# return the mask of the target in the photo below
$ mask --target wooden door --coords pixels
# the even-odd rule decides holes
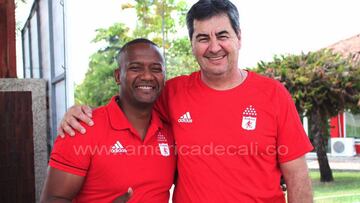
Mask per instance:
[[[31,92],[0,92],[0,203],[31,202],[35,202],[34,165],[33,125],[32,120],[32,103]]]

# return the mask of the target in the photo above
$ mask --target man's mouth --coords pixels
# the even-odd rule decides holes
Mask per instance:
[[[155,86],[145,85],[136,85],[135,88],[137,89],[146,90],[150,90],[155,89]]]
[[[223,56],[206,56],[206,58],[212,61],[215,61],[220,60],[224,58],[225,58],[226,55],[221,55]]]

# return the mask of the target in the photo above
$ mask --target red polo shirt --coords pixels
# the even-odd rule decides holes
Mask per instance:
[[[133,196],[129,202],[168,202],[169,196],[169,190],[173,183],[176,164],[176,159],[174,153],[174,140],[168,129],[164,126],[155,112],[152,113],[152,119],[146,135],[143,141],[124,115],[116,102],[116,97],[113,97],[108,105],[96,109],[93,114],[94,126],[90,127],[85,126],[87,131],[85,135],[77,135],[73,137],[67,136],[63,139],[57,137],[50,159],[49,165],[60,170],[80,176],[86,176],[82,189],[72,202],[111,202],[122,194],[126,193],[130,186],[135,190]]]

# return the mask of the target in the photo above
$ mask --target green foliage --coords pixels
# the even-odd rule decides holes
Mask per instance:
[[[90,57],[89,69],[82,84],[76,87],[75,94],[76,103],[87,104],[93,106],[99,106],[107,103],[110,98],[118,92],[118,88],[114,80],[113,74],[113,70],[117,67],[115,59],[117,53],[121,46],[132,39],[140,37],[148,38],[156,43],[163,48],[166,63],[168,79],[183,74],[188,74],[196,70],[198,66],[191,52],[191,46],[187,37],[178,37],[178,30],[184,29],[185,23],[185,15],[188,8],[185,0],[136,0],[136,4],[123,4],[122,9],[128,9],[135,8],[137,15],[137,24],[135,29],[132,33],[124,24],[116,24],[106,29],[98,29],[97,34],[93,42],[96,43],[105,43],[105,47],[99,50]]]
[[[105,42],[107,46],[99,50],[90,57],[89,69],[82,84],[81,84],[76,87],[75,94],[76,103],[81,104],[86,104],[92,106],[98,106],[106,104],[112,96],[116,94],[120,90],[116,84],[114,79],[113,72],[117,67],[116,56],[118,51],[122,45],[131,39],[129,36],[128,29],[122,24],[115,24],[107,29],[98,29],[97,34],[93,42]]]
[[[347,59],[335,54],[328,50],[322,50],[317,52],[310,52],[307,54],[283,56],[274,56],[273,61],[268,63],[262,62],[258,63],[257,71],[281,81],[287,88],[290,92],[294,100],[299,113],[309,116],[311,111],[319,110],[322,115],[328,117],[335,116],[341,111],[348,109],[354,112],[359,110],[357,103],[360,97],[360,69],[359,64],[353,64]]]
[[[134,35],[140,37],[145,37],[149,38],[159,45],[163,47],[167,70],[167,79],[173,78],[173,77],[190,73],[198,69],[198,66],[191,52],[191,46],[189,40],[186,36],[182,37],[174,37],[179,35],[178,30],[180,29],[184,29],[186,12],[188,10],[186,1],[182,0],[177,1],[173,0],[137,0],[137,3],[135,7],[137,12],[138,20],[137,26],[134,32]]]
[[[257,66],[257,71],[274,78],[283,83],[292,95],[298,111],[302,115],[306,115],[311,119],[311,113],[317,111],[326,119],[336,115],[340,112],[348,109],[355,113],[359,111],[357,104],[360,97],[360,71],[359,64],[352,63],[347,59],[328,50],[321,50],[317,52],[310,52],[306,54],[283,56],[274,56],[273,61],[266,63],[262,61]],[[321,124],[311,120],[310,125],[315,122],[317,126],[327,125],[327,123]],[[321,135],[326,139],[328,136],[328,132],[322,132]],[[310,133],[310,137],[314,136]]]
[[[85,104],[92,106],[99,106],[107,103],[111,97],[119,91],[119,89],[114,80],[113,71],[115,67],[106,66],[102,66],[97,66],[91,67],[86,75],[86,80],[80,85],[76,87],[75,93],[76,103]],[[93,58],[97,58],[100,56],[94,53]]]
[[[301,115],[305,115],[309,117],[310,135],[317,154],[321,176],[321,181],[326,182],[333,181],[333,176],[328,161],[326,153],[326,145],[329,135],[329,128],[328,119],[336,115],[340,112],[348,109],[354,112],[359,111],[358,103],[360,96],[360,68],[359,64],[352,63],[349,59],[345,59],[339,55],[335,54],[328,50],[322,50],[317,52],[310,52],[307,54],[283,56],[275,56],[273,61],[268,63],[262,62],[258,63],[257,71],[274,78],[283,83],[287,88],[291,94],[295,102],[297,109]]]
[[[182,75],[186,75],[198,70],[198,65],[195,58],[192,53],[191,49],[191,45],[189,40],[186,36],[181,38],[177,39],[172,42],[172,46],[166,56],[167,62],[167,79],[170,79],[177,76]]]
[[[159,45],[164,47],[166,51],[169,48],[174,35],[179,28],[183,27],[184,22],[179,21],[183,19],[182,15],[183,16],[187,9],[186,1],[182,0],[142,0],[136,0],[136,4],[130,8],[135,8],[136,10],[138,20],[133,35],[137,37],[144,37],[148,38],[152,40]]]

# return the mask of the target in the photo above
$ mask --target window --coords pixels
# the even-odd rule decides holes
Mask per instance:
[[[31,78],[31,67],[30,50],[30,46],[29,33],[27,28],[24,28],[22,33],[23,43],[23,58],[24,74],[24,78]]]
[[[65,43],[65,33],[64,10],[64,2],[61,0],[54,0],[49,2],[49,12],[50,22],[53,22],[50,26],[50,33],[51,67],[51,89],[52,95],[51,102],[53,110],[52,117],[52,134],[49,138],[49,142],[52,143],[56,137],[56,128],[59,124],[59,122],[66,110],[67,105],[66,88],[66,73],[65,62],[66,64],[65,55],[66,50]]]
[[[32,66],[31,64],[32,70],[32,78],[39,78],[41,77],[40,70],[40,58],[39,39],[38,20],[37,15],[37,11],[34,11],[34,12],[30,20],[30,26],[31,46],[31,58]]]
[[[345,121],[346,137],[352,137],[360,139],[360,114],[352,114],[348,112],[346,112],[345,115]]]
[[[65,34],[64,25],[64,12],[63,8],[62,3],[57,0],[58,1],[53,1],[52,15],[53,17],[53,42],[54,60],[54,65],[55,75],[53,76],[57,77],[65,72],[65,58],[64,54],[65,46],[65,39],[64,32]]]
[[[40,36],[38,15],[38,7],[35,3],[33,7],[32,7],[30,15],[22,31],[23,53],[24,76],[24,78],[41,78],[41,73],[40,42]]]

